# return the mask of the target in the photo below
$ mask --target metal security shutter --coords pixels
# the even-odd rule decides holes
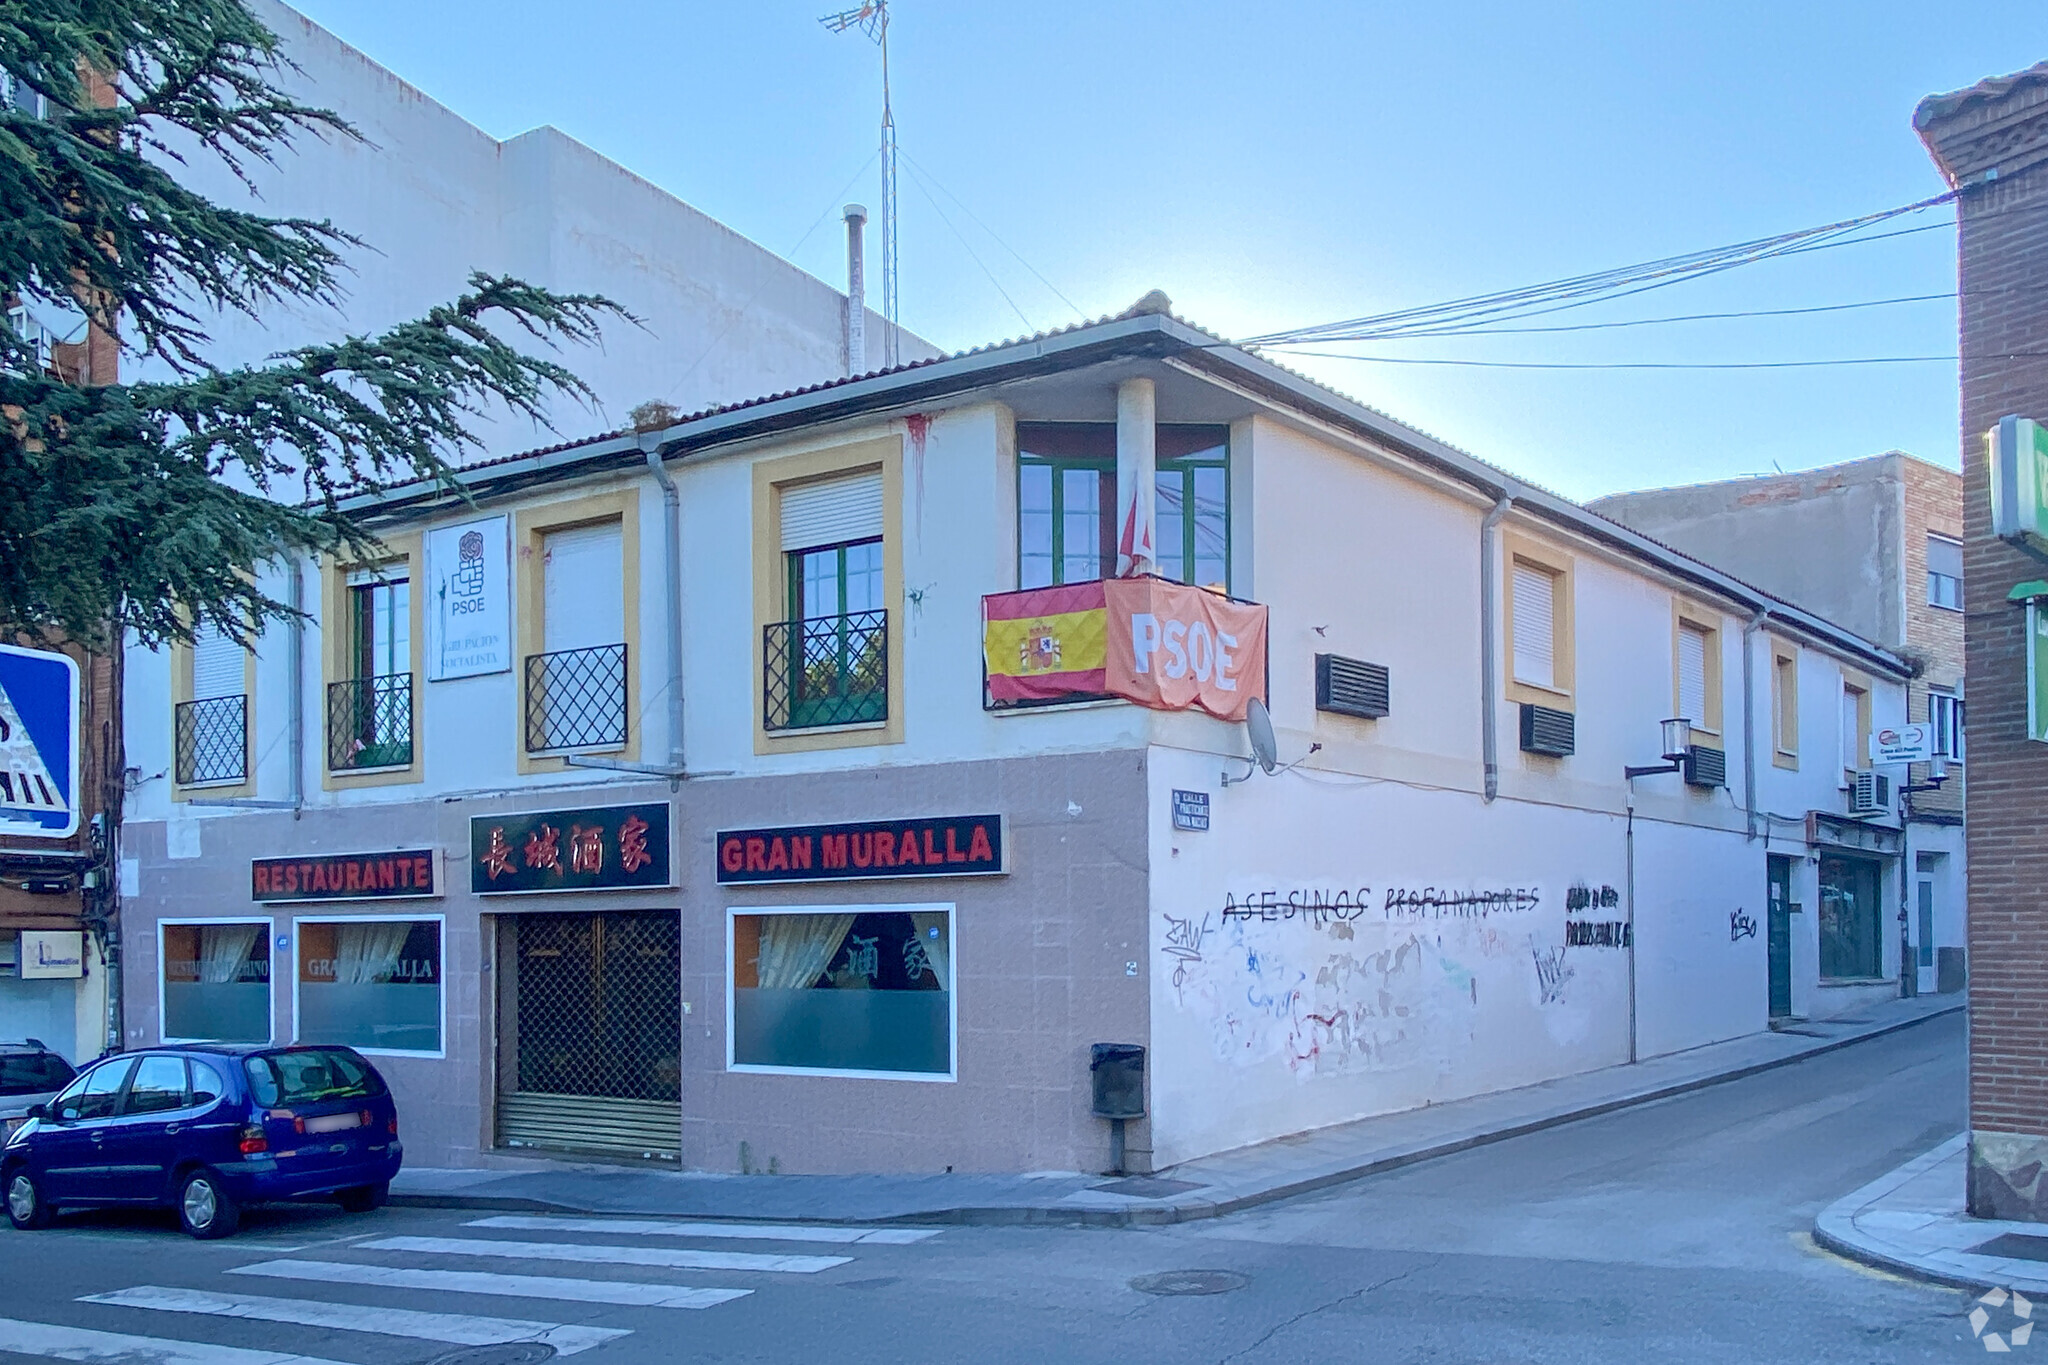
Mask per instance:
[[[674,1160],[679,1150],[681,1111],[680,1103],[609,1098],[514,1092],[498,1096],[498,1133],[501,1146],[600,1153]]]
[[[201,621],[195,629],[192,650],[193,700],[243,695],[245,691],[245,650],[210,621]]]
[[[1678,641],[1678,715],[1701,727],[1708,726],[1707,705],[1707,632],[1687,622],[1680,622]]]
[[[1513,677],[1518,681],[1544,687],[1555,687],[1554,641],[1555,635],[1554,599],[1557,577],[1546,570],[1517,561],[1514,565],[1512,581],[1513,635]]]
[[[857,475],[784,489],[781,498],[781,545],[785,552],[879,538],[883,533],[883,491],[880,471],[870,471]]]
[[[625,638],[622,581],[622,532],[618,521],[546,533],[543,543],[543,650],[548,653],[623,643]]]

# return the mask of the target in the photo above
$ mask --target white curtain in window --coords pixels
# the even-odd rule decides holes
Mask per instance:
[[[1513,677],[1518,681],[1544,687],[1555,687],[1555,595],[1557,576],[1543,569],[1517,561],[1513,566],[1512,585],[1513,632]]]
[[[810,987],[832,962],[854,922],[853,914],[805,915],[774,914],[762,916],[758,968],[758,986],[764,989],[800,989]]]
[[[929,912],[912,912],[911,916],[918,940],[923,946],[942,990],[953,989],[950,968],[950,937],[949,914],[943,911]]]
[[[1696,726],[1707,727],[1707,632],[1688,623],[1680,623],[1678,643],[1678,715],[1689,720]]]
[[[241,965],[248,957],[264,930],[261,924],[200,925],[200,974],[202,982],[209,984],[231,983],[237,979]]]
[[[337,984],[370,984],[390,979],[399,964],[403,948],[412,927],[410,922],[370,922],[337,925],[335,979]]]

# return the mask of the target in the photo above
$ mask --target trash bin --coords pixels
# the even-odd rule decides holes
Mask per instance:
[[[1145,1049],[1143,1045],[1123,1043],[1095,1043],[1091,1050],[1091,1070],[1093,1090],[1093,1115],[1114,1120],[1142,1118],[1145,1114],[1144,1093],[1144,1073]]]

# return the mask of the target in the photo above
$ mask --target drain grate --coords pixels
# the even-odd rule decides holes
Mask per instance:
[[[1249,1284],[1249,1278],[1239,1273],[1225,1270],[1195,1270],[1166,1271],[1137,1277],[1128,1282],[1131,1288],[1149,1294],[1169,1296],[1192,1296],[1221,1294],[1244,1288]]]

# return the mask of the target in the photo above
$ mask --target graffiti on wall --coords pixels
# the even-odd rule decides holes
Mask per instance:
[[[1257,920],[1268,923],[1298,920],[1319,925],[1375,917],[1390,922],[1453,918],[1484,918],[1490,915],[1534,911],[1542,901],[1535,887],[1511,887],[1468,889],[1390,886],[1377,896],[1369,885],[1355,888],[1302,888],[1283,893],[1270,889],[1246,892],[1241,901],[1235,892],[1225,892],[1223,920]]]
[[[1563,1002],[1566,985],[1575,974],[1575,968],[1566,962],[1564,949],[1560,947],[1537,948],[1532,942],[1531,951],[1534,961],[1541,1002],[1546,1006]]]
[[[1738,908],[1730,913],[1730,942],[1738,942],[1745,938],[1754,937],[1757,932],[1757,924],[1753,917],[1748,916],[1743,909]]]

